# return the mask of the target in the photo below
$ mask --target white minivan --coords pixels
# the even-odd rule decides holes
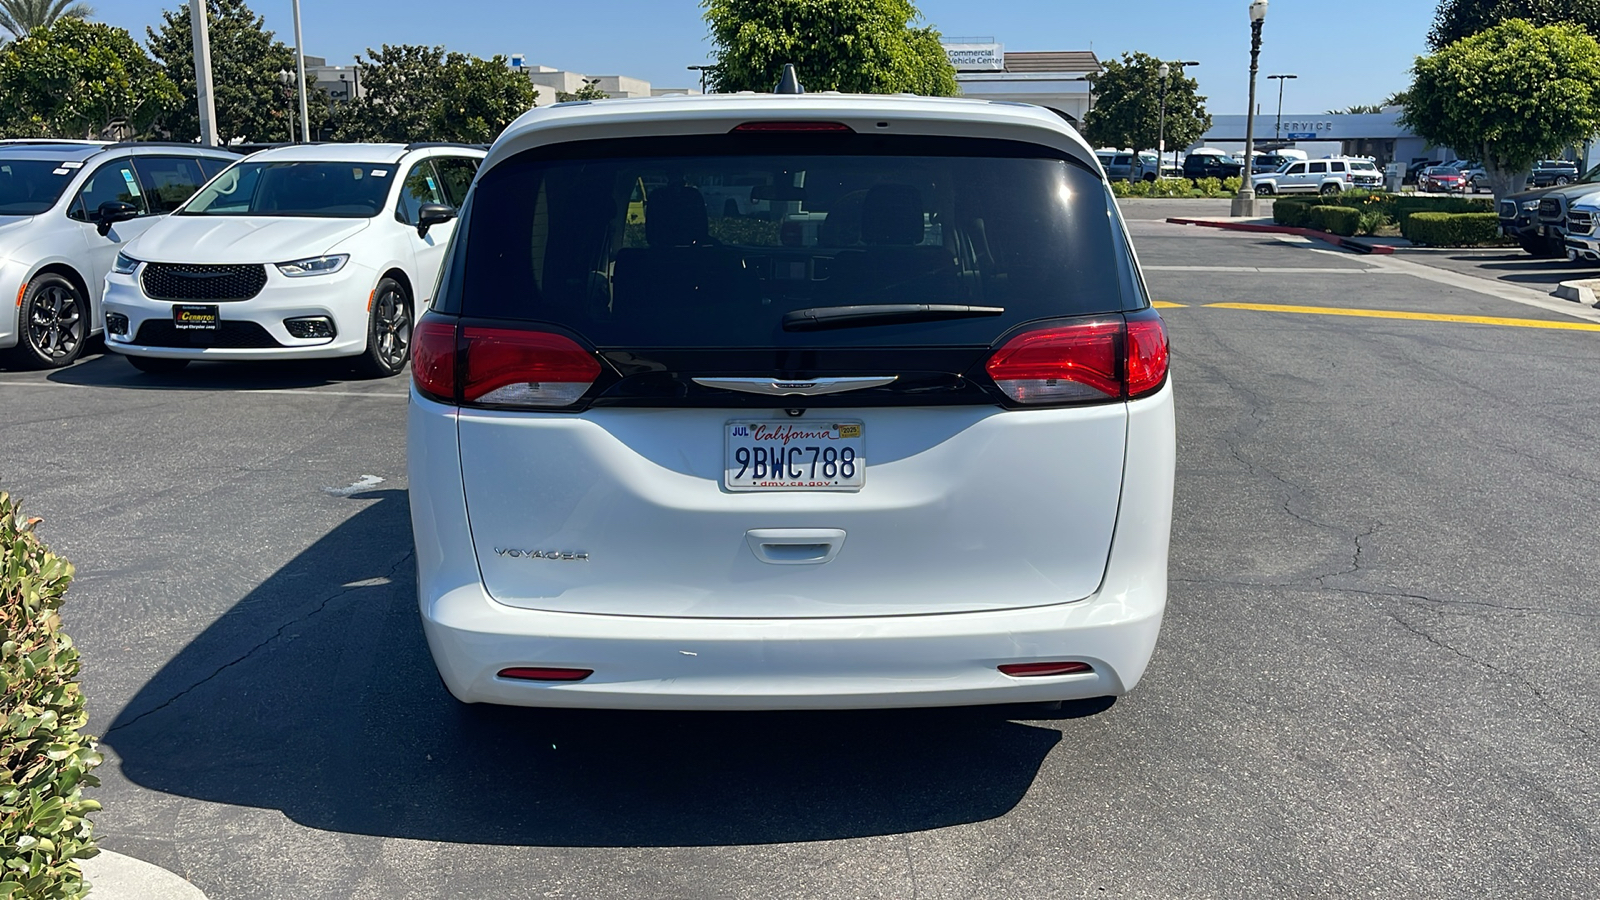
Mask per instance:
[[[377,378],[399,373],[409,360],[414,312],[429,303],[457,213],[485,151],[472,145],[430,144],[335,144],[290,146],[259,152],[229,168],[168,218],[125,246],[107,276],[105,305],[107,346],[147,373],[174,372],[194,360],[276,360],[351,357],[362,374]]]
[[[89,339],[101,330],[101,303],[104,280],[120,247],[161,220],[239,155],[193,144],[121,143],[38,139],[0,141],[0,298],[5,298],[0,319],[0,347],[8,364],[25,368],[53,368],[69,365],[80,357]]]
[[[445,685],[460,701],[531,706],[697,709],[850,708],[1044,702],[1122,694],[1139,682],[1154,648],[1165,604],[1176,445],[1167,340],[1095,152],[1058,116],[1039,107],[977,100],[809,94],[731,94],[552,105],[523,115],[496,142],[469,196],[435,303],[418,323],[408,426],[409,488],[423,629]],[[745,183],[762,210],[727,214],[701,185]]]

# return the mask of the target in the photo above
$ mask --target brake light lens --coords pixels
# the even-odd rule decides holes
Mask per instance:
[[[990,358],[985,369],[996,385],[1015,402],[1032,405],[1075,403],[1137,398],[1157,391],[1165,382],[1168,366],[1168,343],[1161,318],[1152,310],[1115,318],[1104,318],[1024,332],[1008,340]]]
[[[418,323],[413,346],[413,376],[419,390],[447,401],[507,407],[554,408],[568,406],[580,399],[603,371],[592,353],[566,336],[551,333],[468,326],[457,329],[453,321],[425,318]]]
[[[518,680],[570,682],[583,680],[593,674],[593,669],[546,667],[507,667],[497,673],[498,677]]]
[[[733,132],[839,132],[853,133],[853,129],[844,123],[807,121],[793,122],[773,121],[771,122],[749,122],[741,124],[732,129]]]
[[[1036,662],[999,665],[998,669],[1003,673],[1013,677],[1038,677],[1080,674],[1092,672],[1092,666],[1087,663],[1079,661],[1054,661],[1050,662]]]

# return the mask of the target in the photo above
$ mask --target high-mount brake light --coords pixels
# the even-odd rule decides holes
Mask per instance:
[[[1163,322],[1152,309],[1114,318],[1106,317],[1028,331],[1014,336],[993,353],[985,367],[991,379],[1014,402],[1031,405],[1062,404],[1138,398],[1158,391],[1166,380],[1168,365],[1168,344]]]
[[[500,407],[559,408],[578,401],[603,371],[592,353],[566,336],[544,332],[465,326],[459,332],[450,320],[424,318],[415,329],[413,372],[415,382],[421,391],[443,400]]]
[[[737,133],[764,132],[830,132],[853,133],[854,129],[844,123],[812,121],[759,121],[742,123],[731,130]]]

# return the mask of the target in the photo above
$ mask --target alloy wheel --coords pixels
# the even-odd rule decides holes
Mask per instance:
[[[48,360],[59,360],[71,357],[77,353],[86,335],[87,322],[75,291],[61,284],[50,284],[35,295],[30,306],[27,328],[29,342],[41,358]]]
[[[392,288],[383,292],[376,302],[374,308],[373,335],[379,355],[390,368],[398,370],[408,358],[411,339],[411,322],[404,296],[397,290]]]

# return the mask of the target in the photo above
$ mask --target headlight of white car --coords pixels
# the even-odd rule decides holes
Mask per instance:
[[[279,271],[286,277],[305,277],[337,273],[349,259],[348,253],[308,258],[275,264]]]
[[[115,258],[112,269],[116,274],[125,275],[132,275],[137,269],[142,262],[126,255],[125,253],[119,252]]]

